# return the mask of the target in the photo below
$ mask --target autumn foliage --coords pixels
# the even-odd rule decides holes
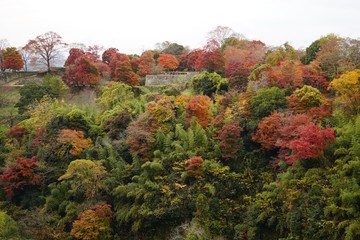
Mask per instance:
[[[85,51],[81,49],[75,48],[71,48],[69,52],[69,55],[66,61],[65,62],[64,66],[68,66],[76,63],[74,62],[80,57],[84,55],[85,55]]]
[[[284,160],[291,165],[295,165],[297,160],[302,159],[315,158],[320,155],[328,144],[335,141],[334,130],[328,127],[324,129],[320,126],[315,124],[313,119],[309,116],[305,114],[289,115],[288,116],[284,113],[279,113],[275,112],[269,116],[264,118],[260,123],[257,131],[255,135],[252,136],[253,140],[261,144],[263,148],[269,150],[279,148],[279,158]]]
[[[359,205],[360,173],[360,40],[342,38],[330,35],[317,40],[305,50],[295,49],[287,43],[277,47],[267,46],[262,42],[245,39],[228,28],[220,26],[209,34],[209,41],[203,48],[194,50],[167,41],[156,45],[156,50],[145,50],[141,57],[136,54],[123,54],[114,48],[107,49],[100,60],[101,47],[97,45],[86,48],[82,43],[71,49],[63,69],[54,69],[44,77],[42,73],[29,77],[29,82],[17,88],[11,82],[0,85],[0,239],[78,240],[125,239],[215,239],[266,240],[333,239],[347,240],[360,239]],[[33,40],[19,52],[26,58],[23,51],[46,63],[46,59],[52,63],[62,44],[58,35],[50,33]],[[9,45],[0,38],[0,80],[7,80],[22,74],[3,69],[4,54]],[[139,74],[143,78],[148,74],[172,84],[164,84],[139,86]],[[56,45],[54,54],[44,55],[47,50],[51,51],[52,37]],[[183,72],[164,74],[175,69]],[[70,93],[64,82],[71,87]]]
[[[335,140],[334,134],[334,130],[328,127],[324,129],[317,125],[313,124],[303,126],[299,126],[296,130],[297,135],[293,139],[287,143],[287,147],[288,147],[290,151],[294,153],[290,155],[285,158],[286,162],[292,165],[299,159],[303,159],[314,158],[318,157],[318,155],[322,153],[327,145]],[[285,144],[282,146],[285,147]]]
[[[225,64],[224,57],[222,53],[219,44],[214,41],[210,41],[203,47],[203,51],[201,51],[199,56],[196,60],[195,66],[197,70],[204,70],[210,72],[212,72],[223,73],[225,69]]]
[[[38,36],[34,39],[33,40],[29,40],[27,44],[24,48],[25,50],[29,52],[37,55],[43,62],[47,67],[48,72],[52,63],[56,58],[61,49],[65,47],[67,44],[65,43],[60,35],[54,32],[51,31],[44,34]]]
[[[289,103],[289,108],[296,112],[305,112],[312,108],[320,106],[324,100],[324,98],[319,90],[310,86],[306,85],[303,86],[303,87],[294,91],[292,95],[288,97]]]
[[[266,117],[264,117],[258,126],[258,129],[255,135],[252,136],[252,139],[256,142],[260,143],[263,148],[267,150],[275,149],[277,141],[279,137],[279,133],[278,131],[281,126],[282,122],[281,121],[284,116],[284,114],[275,112],[270,115]]]
[[[143,162],[144,161],[150,160],[150,154],[151,146],[150,148],[151,136],[151,132],[147,130],[149,125],[148,118],[148,114],[144,113],[146,114],[140,116],[137,121],[136,121],[129,125],[129,126],[127,130],[128,136],[126,140],[126,142],[129,147],[130,153],[131,153],[138,156],[142,158]]]
[[[179,66],[179,62],[176,57],[170,54],[160,54],[158,59],[158,63],[162,69],[169,71],[174,70]]]
[[[236,38],[233,38],[225,41],[226,45],[224,52],[225,68],[225,75],[229,80],[229,84],[231,89],[244,90],[247,85],[248,78],[251,72],[253,67],[260,63],[264,60],[266,48],[265,44],[260,41],[237,40]]]
[[[42,177],[36,173],[36,162],[37,160],[35,156],[31,158],[24,159],[22,158],[17,158],[15,165],[14,165],[5,171],[0,175],[0,178],[3,182],[3,188],[9,198],[13,198],[15,195],[15,191],[22,189],[27,186],[32,185],[38,185]]]
[[[303,82],[303,66],[301,62],[297,60],[298,61],[288,60],[284,60],[286,61],[282,61],[277,65],[272,67],[269,72],[269,79],[268,79],[270,86],[278,86],[276,87],[295,89],[299,87],[302,87],[304,83]]]
[[[345,109],[352,114],[360,113],[360,70],[353,70],[355,71],[350,71],[343,74],[338,78],[332,81],[329,87],[330,89],[335,91],[337,103]]]
[[[202,55],[203,54],[203,50],[201,49],[196,49],[192,51],[185,56],[182,58],[184,58],[183,61],[185,66],[188,71],[192,71],[199,70],[196,64]]]
[[[144,76],[153,74],[154,73],[153,69],[155,65],[155,63],[154,54],[151,52],[153,51],[144,51],[140,57],[138,68],[138,73],[140,76]]]
[[[106,50],[105,50],[102,55],[102,61],[106,64],[110,64],[110,60],[113,54],[119,53],[118,52],[119,50],[115,48],[110,48]]]
[[[140,81],[140,79],[138,75],[133,72],[129,58],[126,54],[116,53],[114,54],[113,54],[110,60],[110,74],[113,81],[122,82],[131,85],[139,85]]]
[[[190,98],[188,103],[186,107],[186,119],[189,124],[194,116],[198,124],[199,124],[203,127],[205,127],[209,124],[211,116],[209,109],[210,103],[211,105],[211,100],[209,97],[205,96],[194,96]]]
[[[7,134],[6,134],[8,138],[12,138],[17,140],[17,142],[21,144],[22,142],[23,137],[27,132],[27,130],[21,126],[17,125],[17,126],[12,127]]]
[[[224,125],[220,131],[216,139],[220,140],[219,144],[222,155],[222,157],[226,160],[232,159],[236,158],[238,152],[241,148],[241,140],[242,142],[241,136],[242,128],[236,123],[232,122]]]
[[[11,47],[13,48],[7,48],[5,52],[3,54],[3,68],[8,69],[16,70],[20,70],[23,68],[24,64],[24,62],[21,55],[16,49],[17,48]]]
[[[112,216],[112,212],[110,204],[97,204],[82,212],[78,215],[78,219],[74,221],[72,227],[71,231],[71,235],[77,239],[85,240],[112,239],[112,232],[110,222]]]
[[[60,131],[57,139],[59,143],[69,147],[69,153],[74,156],[80,155],[84,149],[85,149],[91,146],[92,141],[88,138],[84,138],[84,133],[81,131],[72,130],[68,129],[64,129]]]
[[[81,57],[76,58],[74,64],[72,64],[67,67],[62,79],[68,86],[72,87],[95,86],[100,79],[100,76],[96,66],[92,60],[88,58],[84,55],[79,56]],[[70,63],[74,60],[70,59],[69,61]],[[71,57],[73,56],[68,56]]]
[[[201,167],[203,160],[204,159],[200,156],[195,156],[185,160],[186,167],[185,168],[185,169],[187,172],[195,176],[197,176],[201,175],[202,172]]]

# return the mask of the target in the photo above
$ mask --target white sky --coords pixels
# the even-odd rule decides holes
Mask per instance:
[[[206,41],[206,34],[218,25],[227,26],[239,33],[243,34],[249,39],[260,40],[269,45],[278,46],[287,41],[296,48],[304,48],[320,37],[332,32],[343,37],[360,38],[360,0],[223,0],[132,0],[128,1],[114,0],[63,0],[59,1],[51,0],[0,0],[0,39],[7,39],[11,46],[24,46],[28,40],[49,31],[53,31],[59,34],[68,43],[83,43],[87,45],[102,45],[106,48],[115,47],[124,53],[140,53],[144,50],[154,48],[156,43],[167,41],[173,42],[194,48],[201,47]]]

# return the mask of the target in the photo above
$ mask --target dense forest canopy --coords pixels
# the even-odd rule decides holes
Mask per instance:
[[[258,40],[250,40],[226,27],[220,26],[209,32],[206,45],[199,49],[190,49],[178,43],[165,41],[139,55],[122,53],[114,47],[105,49],[101,46],[68,45],[57,33],[49,32],[30,40],[26,46],[18,49],[0,40],[1,89],[0,96],[0,239],[84,239],[238,239],[242,240],[271,239],[294,240],[307,239],[360,240],[360,41],[331,34],[318,38],[304,50],[294,48],[288,43],[278,46],[269,46]],[[170,73],[175,72],[198,72],[191,81],[151,86],[144,86],[146,74]],[[48,72],[9,81],[22,67],[24,71],[39,62],[44,63]],[[52,67],[53,61],[65,48],[69,53],[62,69]]]

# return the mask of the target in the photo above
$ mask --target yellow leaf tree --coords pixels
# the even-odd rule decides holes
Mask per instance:
[[[336,94],[336,102],[351,114],[356,114],[360,112],[360,69],[355,69],[357,70],[347,72],[343,74],[338,78],[333,80],[330,84],[329,89],[334,90]]]

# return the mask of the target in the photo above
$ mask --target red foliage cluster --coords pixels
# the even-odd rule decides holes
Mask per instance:
[[[223,126],[218,135],[216,139],[221,141],[220,142],[219,144],[222,155],[222,159],[223,158],[227,160],[235,158],[238,151],[240,150],[241,146],[241,133],[242,129],[237,123],[233,122],[232,123],[228,123]]]
[[[239,41],[236,41],[228,46],[226,48],[224,52],[225,61],[226,67],[231,63],[237,62],[241,63],[248,68],[251,68],[263,61],[265,56],[266,48],[265,44],[260,41],[252,41],[243,40]]]
[[[17,126],[12,127],[7,134],[6,134],[8,138],[12,138],[17,140],[17,142],[21,144],[23,139],[23,137],[27,132],[27,130],[26,129],[22,127],[17,125]]]
[[[102,61],[106,64],[110,64],[110,60],[113,54],[118,53],[119,50],[115,48],[110,48],[106,50],[105,50],[102,55]]]
[[[186,55],[185,59],[183,60],[188,71],[191,71],[200,70],[196,68],[196,63],[202,54],[203,54],[203,50],[199,49],[196,49],[190,52],[190,53]]]
[[[224,72],[225,66],[225,60],[219,45],[214,41],[213,40],[209,42],[208,42],[204,47],[196,61],[195,66],[197,70],[205,70],[209,72],[217,72],[219,73]]]
[[[320,126],[312,124],[308,125],[300,126],[297,129],[298,135],[288,142],[287,146],[294,154],[286,157],[286,162],[293,166],[297,159],[301,159],[316,158],[325,148],[329,143],[335,141],[334,130],[330,128],[326,128],[322,130]]]
[[[36,161],[37,161],[36,157],[32,157],[27,159],[17,158],[15,165],[5,171],[0,175],[0,179],[2,180],[4,184],[3,188],[9,198],[13,198],[15,195],[14,191],[22,188],[29,185],[38,185],[41,179],[41,176],[35,173]]]
[[[82,56],[85,55],[85,51],[81,50],[83,49],[75,48],[71,48],[69,52],[69,55],[66,61],[65,62],[64,66],[68,66],[74,64],[75,64],[76,59],[77,59]]]
[[[258,126],[258,129],[255,135],[252,136],[252,140],[261,144],[262,147],[267,150],[270,150],[276,147],[276,143],[278,138],[279,138],[278,130],[281,125],[281,121],[284,116],[284,114],[275,112],[270,115],[262,119]]]
[[[321,121],[324,117],[329,116],[333,113],[333,101],[331,100],[325,100],[322,105],[321,105],[318,107],[314,107],[310,109],[308,114],[313,117],[313,119],[317,121]]]
[[[137,57],[133,58],[130,60],[130,61],[132,69],[135,73],[137,73],[139,69],[140,59],[141,58],[135,58]]]
[[[38,128],[35,133],[34,136],[33,140],[32,141],[32,146],[34,149],[44,144],[43,139],[44,134],[45,132],[45,128]]]
[[[295,89],[303,86],[304,84],[303,79],[304,75],[303,70],[303,65],[300,61],[286,60],[285,60],[280,62],[276,65],[270,68],[268,81],[271,86],[276,86],[282,88],[286,88]]]
[[[251,69],[240,62],[232,62],[227,65],[225,72],[225,76],[229,79],[229,87],[232,89],[239,90],[243,90],[247,87],[248,78],[251,72]]]
[[[81,57],[76,58],[74,64],[72,64],[67,67],[62,79],[68,86],[72,87],[91,86],[95,86],[100,79],[100,76],[96,66],[93,61],[84,55],[79,56]]]
[[[98,62],[95,62],[95,65],[101,77],[102,75],[102,77],[106,74],[104,73],[109,73],[110,70],[108,65],[100,61],[96,61]]]
[[[140,83],[140,79],[138,75],[133,72],[129,58],[126,54],[116,53],[111,56],[109,67],[110,67],[110,75],[112,79],[112,80],[125,83],[131,85],[139,85]]]
[[[89,46],[85,54],[86,54],[86,56],[94,62],[100,61],[100,57],[99,52],[101,52],[103,49],[103,47],[98,45],[92,45],[94,46]]]
[[[329,83],[325,78],[326,74],[322,71],[320,66],[318,62],[316,61],[312,61],[311,64],[303,66],[304,82],[305,84],[316,88],[323,92],[327,90]]]
[[[138,68],[138,73],[140,76],[144,76],[153,74],[153,68],[155,65],[155,60],[153,55],[154,55],[152,51],[147,51],[143,52],[140,58]]]
[[[259,124],[257,132],[253,135],[252,139],[257,142],[260,143],[263,148],[269,150],[279,148],[279,157],[285,160],[289,165],[294,165],[298,159],[316,158],[324,150],[327,145],[335,140],[333,129],[329,128],[322,129],[321,126],[316,125],[313,118],[305,114],[287,115],[283,113],[278,113],[276,112],[265,118]]]
[[[195,156],[185,160],[186,167],[185,170],[189,173],[195,176],[197,176],[201,175],[202,172],[201,167],[203,160],[204,159],[200,156]]]

